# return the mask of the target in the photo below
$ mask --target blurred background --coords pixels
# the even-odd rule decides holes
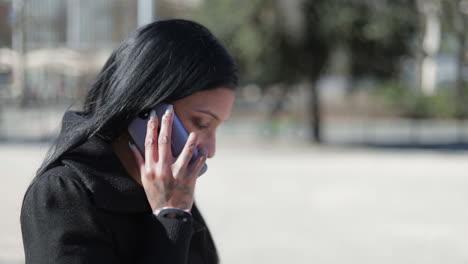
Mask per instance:
[[[139,26],[158,19],[183,18],[197,21],[208,27],[230,50],[239,64],[241,81],[232,118],[220,129],[217,159],[209,162],[210,170],[199,184],[197,198],[213,231],[223,263],[369,263],[468,263],[468,215],[466,211],[468,182],[465,163],[468,157],[468,48],[467,44],[468,0],[131,0],[0,0],[0,166],[4,181],[0,188],[0,263],[24,263],[19,224],[19,212],[23,195],[51,142],[57,136],[63,111],[79,108],[84,95],[112,51],[127,34]]]

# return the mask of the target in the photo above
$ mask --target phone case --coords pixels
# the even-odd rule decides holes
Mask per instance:
[[[132,121],[128,127],[128,131],[140,152],[143,156],[145,152],[145,140],[147,128],[147,124],[149,116],[149,113],[142,116],[139,116]],[[188,138],[188,134],[180,121],[174,112],[173,119],[173,123],[171,141],[171,147],[172,153],[174,157],[178,157],[181,153],[186,143]],[[155,109],[159,120],[161,119],[169,105],[167,104],[161,104],[154,108]],[[196,149],[192,158],[191,162],[195,160],[200,155]],[[205,163],[199,175],[200,176],[207,171],[207,164]]]

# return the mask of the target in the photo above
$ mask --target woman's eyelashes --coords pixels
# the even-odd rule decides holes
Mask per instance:
[[[201,130],[206,129],[208,129],[210,127],[210,123],[203,120],[199,118],[194,118],[193,117],[192,122],[197,128]]]

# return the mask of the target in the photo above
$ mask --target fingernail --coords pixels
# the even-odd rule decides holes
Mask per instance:
[[[195,139],[196,138],[196,134],[194,132],[190,132],[189,137],[187,137],[191,140]]]
[[[157,114],[155,110],[151,110],[150,115],[150,120],[156,120],[157,118]]]
[[[165,112],[165,115],[169,115],[173,113],[173,105],[168,105],[168,106]]]
[[[136,146],[130,141],[128,141],[129,146],[131,149],[135,149]]]

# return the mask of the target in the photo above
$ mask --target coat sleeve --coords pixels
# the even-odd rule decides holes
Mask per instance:
[[[107,230],[86,188],[79,180],[71,177],[52,175],[42,175],[29,187],[24,199],[20,217],[25,254],[26,263],[58,263],[76,264],[87,263],[121,263],[112,241],[112,237]],[[164,219],[154,216],[148,218],[149,228],[143,244],[147,247],[141,251],[134,263],[186,263],[193,229],[190,221],[184,222],[174,219]],[[155,243],[164,245],[163,252],[150,247]]]

